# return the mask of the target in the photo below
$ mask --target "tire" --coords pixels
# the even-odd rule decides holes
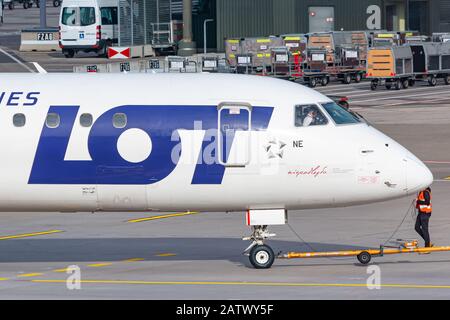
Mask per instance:
[[[435,86],[437,85],[437,78],[433,76],[430,76],[428,79],[429,85],[434,87]]]
[[[362,79],[362,75],[359,73],[358,72],[355,76],[355,81],[356,83],[360,83]]]
[[[413,79],[409,79],[408,82],[409,82],[409,86],[411,87],[415,86],[415,80]]]
[[[275,259],[275,255],[273,251],[269,246],[265,245],[256,245],[251,249],[249,258],[250,262],[254,268],[259,269],[269,269],[272,265]]]
[[[392,86],[392,84],[390,83],[386,83],[385,86],[387,90],[391,90]]]
[[[310,78],[309,81],[309,87],[314,88],[317,86],[317,82],[316,78]]]
[[[406,79],[402,81],[402,85],[403,89],[408,89],[409,87],[409,83],[408,79]]]
[[[29,4],[27,2],[23,2],[23,7],[24,9],[28,9],[29,8]]]
[[[59,7],[61,5],[61,1],[59,0],[54,0],[53,3],[54,8],[55,7]]]
[[[344,84],[350,84],[352,79],[351,74],[346,74],[345,76],[344,74],[344,78],[343,80]]]
[[[327,77],[323,77],[321,80],[321,85],[323,86],[327,86],[329,82],[329,78]]]
[[[446,85],[450,85],[450,76],[448,75],[444,77],[444,81]]]
[[[75,51],[70,49],[68,50],[63,50],[63,53],[66,58],[73,58],[75,54]]]
[[[366,251],[362,251],[357,257],[358,261],[362,264],[365,265],[369,264],[371,260],[371,255]]]
[[[372,81],[371,83],[371,87],[370,87],[372,91],[375,91],[376,90],[378,86],[378,82],[376,81]]]
[[[402,83],[400,79],[398,79],[395,81],[394,88],[397,90],[401,90],[402,86]]]
[[[13,2],[11,2],[8,4],[8,8],[11,10],[13,10],[15,7]]]

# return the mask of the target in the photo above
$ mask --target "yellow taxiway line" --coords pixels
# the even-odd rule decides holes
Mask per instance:
[[[16,276],[22,278],[31,277],[41,276],[44,274],[42,273],[28,273],[26,274],[20,274]]]
[[[89,267],[103,267],[112,265],[114,263],[95,263],[97,264],[92,264],[86,265]]]
[[[51,231],[38,232],[34,233],[20,234],[16,235],[4,236],[0,237],[0,240],[5,240],[22,238],[31,237],[37,236],[46,235],[64,232],[63,230],[49,230]]]
[[[165,219],[169,218],[185,216],[190,215],[197,214],[200,212],[189,212],[191,211],[188,212],[178,213],[162,215],[136,219],[128,220],[127,223],[136,223],[154,220]]]
[[[122,262],[136,262],[143,261],[146,259],[142,258],[132,258],[130,259],[122,260]]]
[[[111,284],[134,285],[203,285],[210,286],[208,285],[217,286],[257,286],[280,287],[354,287],[363,288],[374,287],[376,286],[357,283],[350,283],[346,284],[340,283],[299,283],[255,282],[210,282],[194,281],[190,282],[148,281],[120,280],[81,280],[81,283],[88,284]],[[380,284],[380,288],[391,288],[414,289],[450,289],[450,285],[429,285],[407,284]],[[30,280],[31,282],[38,283],[66,283],[66,280]]]
[[[176,256],[176,254],[174,253],[160,253],[162,254],[157,254],[154,256],[163,257],[169,257]]]
[[[0,278],[0,281],[5,281],[9,280],[9,278]]]

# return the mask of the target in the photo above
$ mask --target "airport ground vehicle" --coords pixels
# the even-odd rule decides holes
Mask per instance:
[[[0,150],[7,150],[8,156],[0,158],[0,174],[9,186],[0,190],[0,211],[15,212],[138,211],[160,211],[247,212],[247,225],[253,228],[248,249],[250,260],[256,268],[270,268],[275,256],[265,241],[272,236],[268,229],[270,225],[285,225],[289,210],[341,207],[365,204],[410,196],[434,182],[431,172],[417,157],[396,142],[352,115],[319,92],[290,82],[266,77],[226,74],[49,74],[1,74],[0,117],[5,120],[0,129]],[[102,96],[102,103],[93,103],[92,98],[100,92],[108,92]],[[198,87],[207,93],[198,95]]]
[[[393,46],[389,47],[374,47],[369,50],[367,66],[367,79],[371,79],[371,89],[376,90],[378,86],[384,84],[387,89],[391,89],[393,85],[396,90],[406,89],[410,86],[414,85],[413,58],[411,47],[407,46]]]
[[[72,58],[78,51],[89,52],[95,52],[100,56],[105,56],[107,53],[107,48],[118,42],[118,0],[65,0],[62,4],[60,18],[60,46],[66,58]]]

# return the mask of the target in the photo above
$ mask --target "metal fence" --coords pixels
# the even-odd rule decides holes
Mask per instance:
[[[152,45],[168,45],[173,43],[171,28],[171,0],[119,0],[119,46]]]

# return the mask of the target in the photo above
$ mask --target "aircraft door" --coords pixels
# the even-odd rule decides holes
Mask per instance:
[[[224,103],[218,106],[218,159],[220,164],[229,167],[245,167],[250,161],[250,145],[251,123],[251,105],[247,104],[233,103]]]

